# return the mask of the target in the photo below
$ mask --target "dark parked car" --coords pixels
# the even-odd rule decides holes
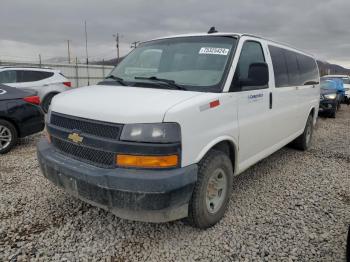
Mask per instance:
[[[21,138],[42,131],[44,128],[44,115],[41,108],[38,106],[40,103],[40,98],[30,91],[25,91],[2,85],[0,85],[0,154],[8,153],[16,143],[18,138]]]
[[[325,81],[321,81],[320,96],[320,100],[319,113],[322,114],[327,115],[333,118],[337,117],[336,116],[336,113],[339,108],[340,102],[340,97],[337,91],[335,82],[331,80],[327,80]]]

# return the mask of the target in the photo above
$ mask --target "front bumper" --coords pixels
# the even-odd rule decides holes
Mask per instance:
[[[167,170],[141,170],[120,168],[110,169],[106,169],[86,164],[68,157],[56,151],[53,146],[43,139],[37,144],[37,151],[39,163],[44,176],[56,185],[64,189],[69,193],[77,197],[86,202],[110,211],[119,217],[132,220],[151,222],[165,222],[179,219],[188,216],[188,204],[191,197],[194,185],[197,179],[197,165],[192,165],[182,168]]]
[[[336,110],[337,106],[337,101],[336,99],[330,100],[332,99],[324,99],[320,101],[319,110],[320,113],[326,113],[331,112],[335,110]]]

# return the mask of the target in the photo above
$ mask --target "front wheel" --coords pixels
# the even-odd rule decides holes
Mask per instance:
[[[207,228],[212,226],[218,222],[223,217],[228,205],[232,189],[233,177],[233,168],[229,157],[221,151],[211,150],[199,164],[198,178],[189,205],[189,220],[192,225],[199,228]]]
[[[0,119],[0,154],[4,154],[10,151],[16,143],[17,141],[17,131],[15,127],[10,122],[3,120]]]

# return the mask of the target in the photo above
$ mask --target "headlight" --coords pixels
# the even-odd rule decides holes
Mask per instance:
[[[154,123],[152,124],[126,124],[123,129],[120,139],[124,141],[143,142],[163,143],[167,143],[180,142],[181,140],[181,132],[179,124],[175,123]]]
[[[327,94],[323,96],[327,99],[334,99],[338,96],[335,94]]]

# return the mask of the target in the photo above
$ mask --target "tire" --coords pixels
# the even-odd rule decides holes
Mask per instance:
[[[13,124],[5,120],[1,120],[0,118],[0,154],[4,154],[8,152],[16,145],[18,136],[17,131]]]
[[[306,125],[304,129],[304,132],[297,138],[292,142],[294,142],[293,144],[296,149],[304,151],[308,149],[310,147],[312,138],[313,130],[313,118],[311,114],[310,114],[307,120]]]
[[[232,190],[233,176],[233,169],[232,164],[228,156],[221,151],[211,150],[201,161],[199,164],[198,175],[198,179],[195,185],[189,205],[189,215],[188,219],[191,225],[195,227],[204,229],[212,226],[222,219],[227,208]],[[211,192],[207,190],[212,190]]]
[[[336,118],[336,114],[337,110],[335,108],[333,111],[329,113],[329,117],[334,118]]]
[[[46,113],[47,113],[49,109],[52,99],[55,95],[58,95],[55,93],[51,93],[47,95],[46,96],[42,102],[41,106],[45,114]]]

